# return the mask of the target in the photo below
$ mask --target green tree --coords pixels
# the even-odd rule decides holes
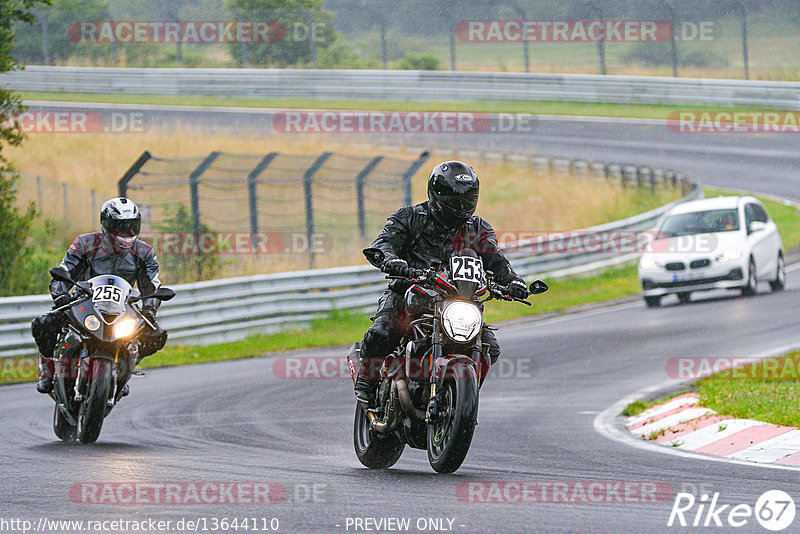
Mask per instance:
[[[215,246],[212,251],[201,253],[167,253],[156,250],[162,271],[168,273],[169,279],[181,282],[191,282],[213,278],[218,274],[222,266],[218,251]],[[153,225],[154,230],[163,234],[179,234],[187,237],[191,234],[195,235],[194,220],[188,208],[182,204],[172,207],[165,203],[164,208],[166,215],[163,221]],[[200,233],[211,232],[207,226],[201,224]],[[159,245],[155,243],[157,250]]]
[[[16,193],[14,188],[17,178],[15,170],[2,151],[5,145],[16,146],[22,142],[23,136],[15,117],[23,110],[19,96],[0,86],[0,273],[3,273],[4,283],[0,287],[0,294],[7,295],[14,294],[17,290],[29,249],[28,240],[35,211],[33,204],[20,211],[16,205]],[[0,72],[6,72],[19,67],[12,56],[14,41],[14,22],[32,22],[31,10],[38,2],[34,0],[0,0]]]

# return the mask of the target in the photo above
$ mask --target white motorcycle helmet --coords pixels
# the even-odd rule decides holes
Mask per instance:
[[[111,236],[118,246],[125,248],[129,248],[133,246],[140,232],[141,226],[141,214],[135,203],[126,197],[111,198],[102,205],[100,217],[103,232]]]

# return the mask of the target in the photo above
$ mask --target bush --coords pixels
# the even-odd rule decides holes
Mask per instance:
[[[175,254],[161,253],[157,250],[161,270],[167,273],[170,279],[170,283],[181,282],[192,282],[216,277],[219,273],[222,266],[218,251],[215,246],[211,252],[194,254],[190,253],[184,254],[179,253]],[[181,204],[174,207],[164,206],[167,215],[163,222],[152,225],[157,232],[183,234],[192,234],[195,229],[192,215],[185,205]],[[202,224],[199,232],[210,232],[209,228]]]
[[[628,64],[637,62],[650,66],[672,65],[671,43],[667,42],[656,42],[654,43],[640,43],[635,46],[623,56],[623,61]],[[720,68],[727,66],[728,62],[726,57],[716,51],[705,49],[697,49],[684,52],[679,47],[679,55],[678,62],[681,67]]]
[[[726,57],[714,51],[705,49],[691,50],[685,54],[681,54],[679,61],[680,65],[684,67],[715,68],[722,68],[728,66],[728,61]]]
[[[404,70],[440,70],[441,67],[439,58],[433,54],[429,53],[424,53],[416,54],[408,53],[403,59],[398,62],[397,68]]]

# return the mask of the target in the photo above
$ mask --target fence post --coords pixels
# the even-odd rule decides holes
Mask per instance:
[[[411,178],[430,156],[430,151],[423,151],[418,158],[405,172],[402,177],[405,194],[404,202],[406,206],[410,206],[412,203],[412,189]]]
[[[364,189],[364,185],[366,178],[374,169],[385,156],[377,156],[367,164],[365,168],[360,171],[356,178],[357,206],[359,231],[362,238],[367,237],[365,208]]]
[[[249,206],[250,210],[250,224],[252,236],[251,239],[254,239],[259,230],[258,225],[258,213],[257,190],[257,179],[270,164],[279,153],[273,152],[266,155],[248,175]]]
[[[127,190],[128,184],[131,180],[140,170],[145,163],[153,157],[148,151],[144,151],[125,173],[118,183],[119,196],[123,197],[127,196]]]
[[[222,152],[216,151],[208,155],[189,176],[193,224],[194,232],[198,234],[201,230],[199,200],[199,178],[218,157]]]
[[[313,177],[332,154],[332,152],[323,152],[305,172],[304,177],[304,190],[306,218],[306,231],[307,243],[310,253],[310,268],[314,267],[315,260],[314,241],[315,229],[314,224],[313,201]]]
[[[40,210],[41,210],[43,205],[42,202],[42,191],[41,176],[37,175],[36,179],[37,187],[37,203]]]

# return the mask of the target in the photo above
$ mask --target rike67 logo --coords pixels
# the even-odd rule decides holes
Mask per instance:
[[[770,531],[781,531],[792,525],[796,512],[795,504],[791,496],[781,490],[771,490],[762,494],[756,501],[754,506],[745,503],[737,504],[718,504],[719,492],[714,493],[709,499],[709,494],[703,494],[697,499],[693,494],[681,492],[677,494],[666,526],[697,527],[741,527],[749,524],[754,516],[760,527]]]

